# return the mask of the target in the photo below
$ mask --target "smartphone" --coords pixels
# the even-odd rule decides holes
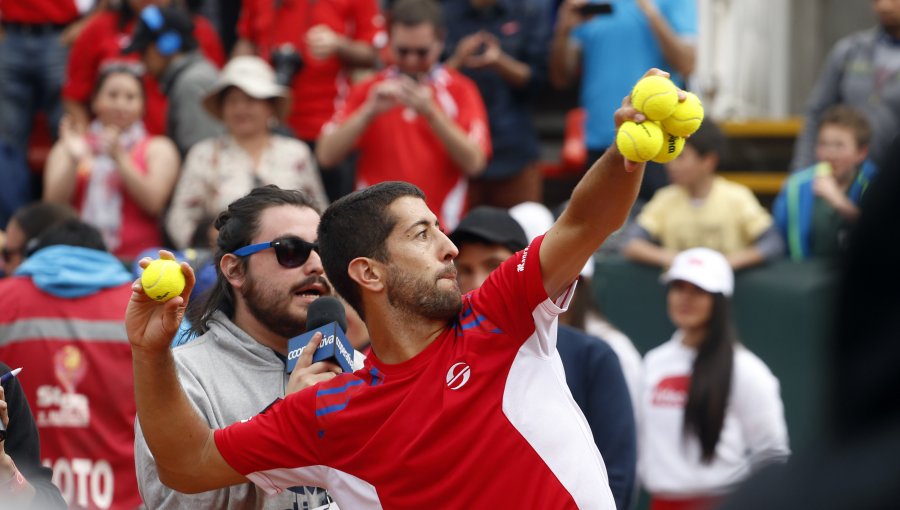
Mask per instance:
[[[591,2],[582,5],[578,9],[578,13],[582,16],[587,17],[599,15],[607,15],[612,14],[613,10],[612,4],[608,2]]]

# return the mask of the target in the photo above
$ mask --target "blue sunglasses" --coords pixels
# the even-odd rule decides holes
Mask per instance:
[[[293,268],[301,266],[306,263],[312,251],[318,251],[318,243],[311,243],[297,237],[292,236],[267,242],[254,244],[242,247],[231,253],[239,257],[246,257],[265,250],[272,247],[275,250],[276,258],[280,265],[287,268]]]

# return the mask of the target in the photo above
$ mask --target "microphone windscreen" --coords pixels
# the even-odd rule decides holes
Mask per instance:
[[[346,313],[343,305],[337,298],[328,296],[318,298],[311,303],[308,308],[306,325],[308,332],[333,322],[338,324],[343,331],[347,331],[347,324]]]

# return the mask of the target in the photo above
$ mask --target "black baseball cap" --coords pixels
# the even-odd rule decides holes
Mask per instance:
[[[471,210],[460,222],[456,229],[451,233],[450,238],[458,248],[467,242],[479,242],[491,244],[501,244],[513,252],[517,252],[527,247],[528,243],[527,237],[524,231],[517,221],[512,217],[506,209],[487,206],[480,206]]]
[[[183,9],[172,7],[160,7],[151,5],[144,8],[141,12],[130,43],[121,53],[143,52],[150,44],[156,44],[161,53],[167,55],[196,49],[198,44],[194,36],[194,24],[190,14]]]

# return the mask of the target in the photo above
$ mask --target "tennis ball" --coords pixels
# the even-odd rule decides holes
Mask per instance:
[[[647,121],[639,123],[627,121],[620,126],[616,136],[616,144],[619,150],[626,159],[637,162],[645,162],[655,157],[660,151],[663,144],[663,133],[657,122]]]
[[[673,135],[663,131],[663,142],[662,147],[657,155],[652,160],[653,162],[662,163],[667,163],[677,158],[683,150],[685,143],[685,139],[682,137]]]
[[[648,76],[637,82],[632,91],[631,98],[633,106],[651,120],[660,121],[670,116],[678,104],[678,89],[672,81],[662,76]]]
[[[824,161],[817,163],[815,166],[814,173],[815,177],[822,176],[832,175],[833,169],[830,163]]]
[[[151,262],[144,270],[141,277],[141,284],[146,294],[153,299],[157,301],[164,302],[182,293],[185,286],[185,279],[179,263],[173,260],[163,259],[158,259]]]
[[[686,93],[686,100],[677,104],[674,110],[670,116],[662,120],[662,126],[667,132],[676,136],[684,137],[689,136],[698,130],[704,118],[704,111],[702,103],[698,97],[692,93]]]

